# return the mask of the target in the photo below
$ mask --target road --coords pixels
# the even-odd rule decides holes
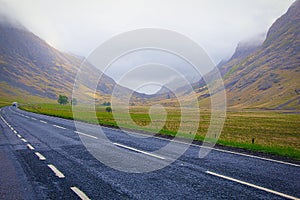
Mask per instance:
[[[199,146],[192,144],[181,157],[171,164],[162,169],[144,173],[133,173],[123,172],[112,168],[95,159],[85,147],[80,139],[79,135],[88,137],[92,140],[101,140],[95,134],[96,126],[86,124],[86,131],[77,132],[73,121],[23,111],[13,107],[3,107],[0,112],[1,117],[0,124],[0,199],[295,199],[300,198],[300,168],[298,164],[263,158],[224,150],[214,149],[204,158],[198,158]],[[137,154],[141,158],[158,164],[166,162],[168,158],[168,151],[163,155],[152,154],[151,152],[169,143],[167,139],[153,137],[141,139],[137,137],[131,137],[119,130],[103,127],[104,132],[109,138],[114,143],[125,152]],[[107,153],[114,154],[108,145]],[[178,148],[183,144],[178,143]]]

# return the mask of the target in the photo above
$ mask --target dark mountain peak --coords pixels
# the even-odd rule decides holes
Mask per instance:
[[[0,11],[0,26],[1,28],[10,29],[17,29],[27,31],[27,30],[18,20],[13,17],[12,17],[8,14],[7,14],[1,10]]]
[[[55,50],[50,46],[43,40],[29,31],[21,25],[5,23],[0,25],[0,44],[1,42],[0,50],[1,56],[8,56],[23,57],[27,60],[29,60],[33,62],[37,65],[41,67],[45,66],[49,66],[53,60],[55,56]],[[10,58],[13,59],[13,57]]]
[[[268,32],[265,40],[263,44],[242,60],[236,59],[231,61],[230,65],[226,64],[230,68],[226,67],[227,71],[224,77],[224,82],[226,86],[229,105],[254,106],[260,107],[279,108],[287,108],[292,109],[299,108],[300,104],[299,97],[295,91],[300,87],[299,77],[300,67],[299,63],[300,43],[300,0],[293,3],[286,13],[279,18],[273,23]],[[237,52],[239,51],[237,47]]]
[[[263,43],[264,36],[262,35],[258,35],[258,36],[239,42],[232,56],[229,60],[222,60],[217,66],[222,76],[226,75],[227,73],[237,67],[238,64],[240,63],[253,53],[260,48],[262,43]]]
[[[265,47],[266,47],[272,43],[274,39],[285,37],[284,33],[290,31],[296,32],[299,38],[300,18],[300,0],[297,0],[290,6],[286,13],[276,20],[272,25],[269,30],[267,34],[267,37],[263,45]]]
[[[299,79],[300,75],[300,64],[299,66],[300,54],[300,0],[296,0],[290,7],[287,12],[277,19],[270,28],[263,43],[259,42],[254,42],[258,40],[247,41],[239,43],[233,55],[228,61],[220,63],[217,67],[223,77],[223,81],[226,89],[227,105],[237,108],[256,108],[279,109],[300,109],[300,98],[299,93],[300,83]],[[205,83],[200,81],[195,90],[203,102],[207,101],[208,92],[205,89]],[[206,78],[213,73],[207,73]]]
[[[70,95],[72,91],[75,78],[78,69],[82,63],[82,58],[61,52],[48,44],[43,40],[25,28],[19,23],[8,18],[2,17],[0,25],[0,82],[14,88],[14,89],[33,96],[38,96],[44,98],[56,99],[58,94]],[[110,94],[115,83],[113,79],[103,74],[103,82],[97,87],[100,94]],[[89,81],[93,81],[98,79],[95,74],[99,71],[95,67],[88,63],[85,63],[86,71],[90,74]],[[2,94],[7,93],[12,93],[11,90],[3,91],[4,87],[0,91]]]
[[[252,38],[251,39],[239,42],[236,48],[234,53],[231,58],[231,59],[240,58],[244,58],[248,56],[260,47],[263,42],[264,38],[263,36],[259,35],[259,36]]]

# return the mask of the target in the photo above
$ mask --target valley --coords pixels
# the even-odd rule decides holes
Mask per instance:
[[[286,111],[280,110],[274,111],[252,110],[229,110],[226,114],[226,120],[220,137],[217,144],[227,146],[246,149],[252,151],[262,152],[294,159],[300,160],[300,152],[299,127],[300,115],[291,111]],[[118,128],[118,126],[129,130],[139,131],[145,131],[151,134],[155,129],[145,127],[150,123],[149,110],[149,106],[134,106],[130,107],[130,113],[131,117],[135,123],[134,127],[126,116],[117,124],[112,113],[105,110],[106,106],[96,106],[97,121],[94,121],[92,113],[87,114],[87,108],[82,108],[83,115],[81,120],[85,122]],[[49,115],[69,119],[73,119],[72,107],[68,105],[49,104],[22,105],[21,108],[27,111]],[[180,108],[167,107],[167,119],[163,127],[157,134],[163,136],[165,135],[173,137],[177,132],[180,125]],[[210,111],[207,109],[200,109],[200,121],[198,130],[195,136],[195,141],[202,141],[204,138],[210,123]],[[165,118],[158,113],[156,119],[162,119]],[[181,125],[184,127],[190,124],[184,123]],[[193,116],[193,110],[190,110],[190,115]],[[254,144],[252,144],[252,138],[254,138]],[[189,138],[189,135],[184,136]],[[119,115],[123,113],[116,113]]]

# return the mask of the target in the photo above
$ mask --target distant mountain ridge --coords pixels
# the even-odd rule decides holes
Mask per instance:
[[[276,20],[270,28],[264,41],[261,45],[255,46],[244,46],[240,44],[231,58],[227,61],[221,62],[217,67],[222,75],[227,94],[228,106],[238,108],[255,108],[278,109],[300,109],[300,1],[296,0],[291,6],[285,14]],[[195,90],[198,94],[200,102],[205,102],[210,95],[207,90],[205,81],[202,79],[194,85]],[[210,76],[209,72],[206,76]]]
[[[300,8],[300,0],[296,0],[285,14],[276,20],[270,28],[262,44],[255,42],[251,44],[241,42],[232,56],[229,60],[220,62],[217,67],[223,78],[227,96],[227,103],[229,107],[236,108],[284,109],[295,109],[300,110]],[[8,99],[34,97],[55,100],[59,94],[71,95],[76,74],[82,62],[81,57],[61,52],[54,48],[22,26],[14,26],[8,23],[0,23],[0,99]],[[101,83],[97,88],[96,101],[102,102],[110,99],[113,89],[117,87],[119,91],[124,91],[123,96],[133,93],[132,104],[144,104],[153,101],[171,105],[176,102],[174,93],[163,87],[157,94],[151,95],[140,94],[118,85],[114,80],[104,74]],[[209,106],[210,94],[203,78],[192,85],[198,97],[200,105]],[[85,70],[91,75],[87,81],[97,81],[95,67],[87,63]],[[175,91],[188,100],[191,93],[186,87],[181,87]],[[90,88],[84,87],[84,94],[94,98],[94,91]],[[213,72],[204,75],[209,79]]]
[[[6,22],[7,23],[0,23],[0,82],[1,86],[0,93],[3,98],[14,98],[32,96],[55,100],[59,94],[64,94],[71,97],[71,95],[76,74],[82,62],[82,58],[76,56],[61,52],[47,44],[46,42],[35,35],[22,26],[15,26]],[[97,89],[99,98],[109,97],[116,84],[114,80],[104,74],[103,74],[101,83]],[[97,81],[97,77],[95,77],[94,73],[97,69],[91,65],[87,64],[84,69],[90,74],[89,81]],[[86,87],[86,94],[92,95],[93,91]]]
[[[231,69],[232,70],[225,75],[225,85],[227,85],[227,93],[229,97],[229,104],[243,107],[250,105],[254,107],[281,109],[300,109],[300,97],[297,91],[300,90],[300,20],[300,1],[298,0],[292,4],[292,5],[284,15],[277,19],[268,31],[267,36],[262,46],[244,60],[238,63],[236,67]]]

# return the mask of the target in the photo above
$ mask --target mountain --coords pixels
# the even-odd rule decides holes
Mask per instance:
[[[275,21],[270,28],[263,43],[251,41],[242,42],[238,45],[234,54],[229,60],[221,62],[216,68],[221,72],[226,90],[228,106],[234,108],[292,109],[300,109],[300,30],[300,0],[296,0],[285,14]],[[76,74],[84,58],[61,52],[54,48],[19,24],[4,23],[0,20],[0,95],[0,100],[16,98],[42,100],[56,100],[59,94],[71,95]],[[173,93],[165,87],[154,95],[139,94],[116,84],[114,80],[104,74],[103,79],[97,89],[96,101],[102,102],[110,99],[113,88],[118,88],[124,96],[133,93],[132,104],[142,104],[156,101],[170,105],[176,103]],[[211,94],[208,92],[204,78],[192,85],[201,105],[209,105]],[[97,81],[99,70],[86,62],[86,73],[90,74],[83,89],[84,94],[94,97],[94,91],[89,87],[89,83]],[[191,91],[187,90],[187,87],[181,87],[175,91],[188,100]],[[205,75],[208,81],[214,74],[215,70]]]
[[[54,48],[19,24],[18,25],[5,22],[1,22],[0,25],[0,81],[0,99],[18,99],[55,100],[59,94],[64,94],[71,97],[73,86],[76,74],[84,58],[61,52]],[[112,91],[116,84],[114,80],[104,74],[103,74],[101,83],[97,89],[99,101],[103,98],[109,98]],[[98,70],[94,67],[92,65],[86,64],[85,69],[90,75],[88,81],[97,81],[96,73]],[[85,94],[89,95],[93,95],[93,91],[89,88],[85,88]]]
[[[231,69],[237,64],[235,63],[239,63],[246,59],[249,55],[253,53],[257,50],[258,50],[261,45],[262,45],[263,41],[253,38],[252,39],[242,42],[241,42],[238,44],[234,53],[230,59],[226,61],[221,61],[217,66],[220,72],[222,77]]]
[[[217,67],[222,75],[226,91],[228,107],[243,108],[284,109],[300,109],[300,0],[296,0],[291,6],[286,13],[275,21],[269,29],[265,41],[260,45],[250,45],[239,44],[233,56],[227,61],[221,62]],[[207,99],[210,95],[207,90],[205,83],[202,78],[199,82],[194,84],[195,90],[198,94],[200,102],[207,102]],[[208,77],[213,74],[210,73],[205,76]]]

